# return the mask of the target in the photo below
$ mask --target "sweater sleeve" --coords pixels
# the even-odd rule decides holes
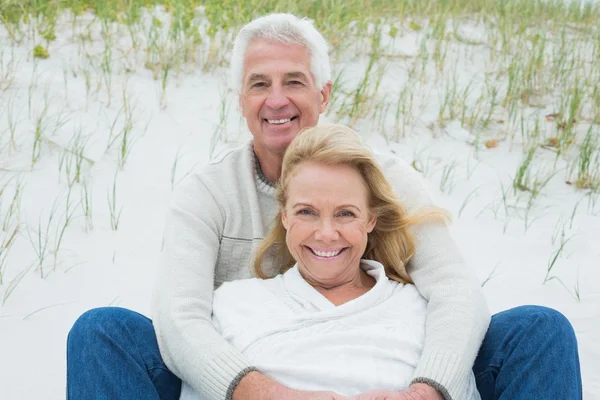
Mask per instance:
[[[212,193],[219,193],[215,188],[209,187],[196,175],[190,175],[178,187],[173,195],[166,222],[163,250],[158,269],[152,304],[153,321],[161,354],[165,363],[172,372],[185,381],[204,399],[216,400],[226,398],[230,385],[252,367],[242,354],[227,343],[215,329],[211,321],[215,266],[217,261],[220,237],[224,224],[224,213],[219,204],[224,204],[213,197]]]
[[[448,400],[461,400],[465,398],[474,361],[490,322],[490,317],[483,293],[476,281],[473,271],[466,264],[446,224],[441,222],[429,222],[413,227],[416,247],[415,253],[407,268],[410,275],[419,291],[428,301],[426,320],[426,331],[423,352],[413,376],[412,383],[419,382],[426,383],[436,388]],[[393,158],[384,163],[384,169],[402,203],[408,212],[415,211],[421,207],[432,205],[432,199],[420,174],[400,159]]]

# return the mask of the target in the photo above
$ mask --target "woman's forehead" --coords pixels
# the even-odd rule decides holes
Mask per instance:
[[[328,164],[311,162],[298,165],[288,179],[286,187],[286,196],[289,200],[291,196],[301,196],[306,198],[310,197],[313,201],[326,200],[338,200],[343,203],[345,199],[364,199],[368,191],[368,188],[361,174],[354,167],[343,164],[330,165]]]

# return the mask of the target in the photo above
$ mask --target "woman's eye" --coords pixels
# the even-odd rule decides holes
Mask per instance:
[[[302,209],[304,210],[300,210],[296,213],[299,215],[311,215],[312,213],[312,211],[307,209]]]
[[[338,214],[342,217],[353,217],[354,215],[354,213],[350,211],[343,211]]]

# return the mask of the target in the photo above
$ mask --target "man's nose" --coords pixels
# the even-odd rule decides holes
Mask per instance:
[[[289,100],[286,95],[282,87],[280,86],[273,85],[269,93],[266,103],[267,106],[273,109],[280,109],[284,107],[289,104]]]
[[[337,241],[339,237],[339,233],[335,224],[330,218],[325,218],[319,222],[319,225],[315,233],[315,239],[320,241],[327,242]]]

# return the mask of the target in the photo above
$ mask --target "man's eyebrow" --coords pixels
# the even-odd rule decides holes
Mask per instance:
[[[269,79],[267,75],[263,74],[254,73],[249,76],[247,84],[248,83],[252,83],[258,81],[268,81]]]
[[[308,80],[308,77],[302,72],[296,71],[298,72],[291,72],[284,74],[284,78],[288,79],[292,78],[296,78],[306,80]]]

